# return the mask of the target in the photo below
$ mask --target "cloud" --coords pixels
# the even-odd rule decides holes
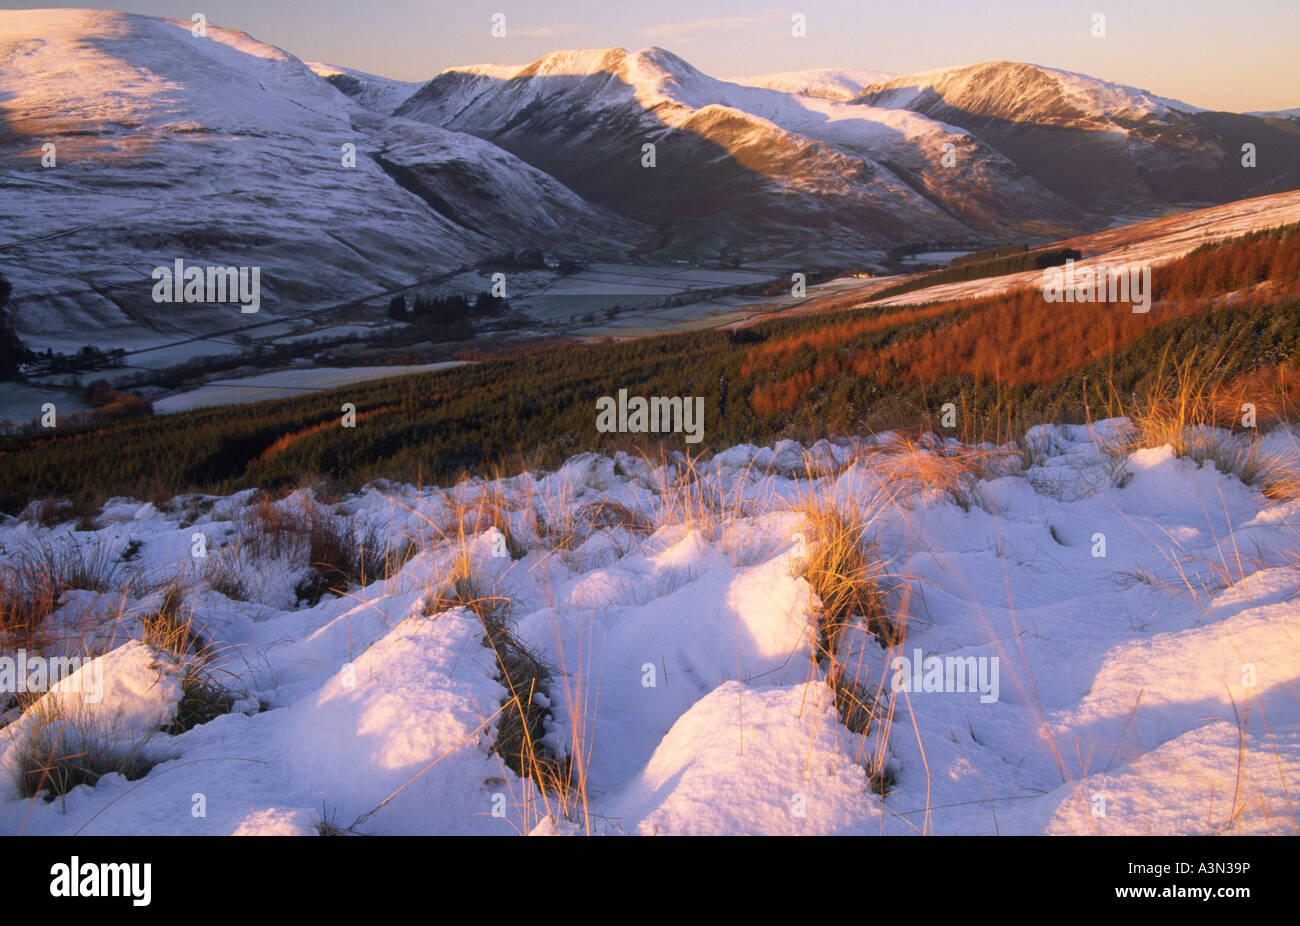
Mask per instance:
[[[718,31],[739,30],[749,26],[769,23],[788,19],[788,13],[776,10],[770,10],[765,12],[749,16],[703,18],[673,23],[658,24],[644,29],[642,33],[654,39],[678,43],[696,41]]]

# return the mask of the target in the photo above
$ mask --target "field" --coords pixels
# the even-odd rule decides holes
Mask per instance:
[[[0,708],[0,832],[34,834],[1155,834],[1296,834],[1293,788],[1300,772],[1296,683],[1296,469],[1287,494],[1225,461],[1292,461],[1300,444],[1287,427],[1259,439],[1203,431],[1201,452],[1178,452],[1144,418],[1038,428],[1002,448],[886,438],[733,447],[698,465],[678,455],[577,454],[553,472],[464,482],[450,489],[383,484],[340,498],[323,485],[275,498],[257,493],[129,501],[0,524],[0,597],[10,646],[82,662],[33,708],[25,698]]]
[[[1127,304],[1048,304],[1032,289],[1009,296],[907,305],[885,305],[765,321],[739,329],[682,333],[613,344],[570,345],[524,353],[463,368],[361,383],[274,402],[107,422],[93,421],[1,438],[0,509],[16,513],[35,497],[89,496],[158,489],[219,491],[292,485],[308,473],[357,485],[378,477],[440,483],[492,467],[551,466],[579,451],[658,445],[660,435],[601,435],[594,427],[594,400],[626,388],[631,395],[703,396],[706,410],[705,440],[694,451],[716,451],[744,442],[938,428],[944,403],[957,407],[956,421],[944,433],[970,441],[1013,438],[1040,421],[1078,422],[1123,413],[1126,405],[1168,388],[1178,370],[1214,384],[1218,424],[1232,424],[1246,400],[1257,406],[1261,427],[1288,415],[1296,396],[1294,368],[1300,357],[1300,239],[1293,225],[1199,248],[1156,268],[1154,304],[1146,314],[1133,313]],[[345,402],[356,406],[356,428],[341,427]]]
[[[164,414],[214,406],[238,404],[309,394],[313,392],[335,389],[352,383],[461,366],[460,362],[445,363],[411,367],[372,367],[325,369],[318,368],[292,369],[232,380],[219,380],[208,383],[194,390],[174,395],[153,403],[154,413]]]
[[[0,631],[7,651],[77,661],[39,701],[19,692],[0,707],[0,831],[15,833],[468,834],[1294,834],[1299,756],[1294,692],[1300,444],[1293,422],[1300,397],[1300,224],[1209,242],[1153,267],[1149,312],[1125,303],[1047,302],[1037,287],[935,301],[945,287],[989,284],[983,276],[870,301],[844,280],[808,301],[737,326],[611,342],[569,343],[379,380],[380,369],[305,369],[207,385],[152,412],[109,390],[102,407],[0,439],[0,579]],[[703,440],[687,445],[683,433],[601,433],[595,400],[621,394],[702,397]],[[264,402],[223,404],[261,388],[304,393]],[[202,793],[207,815],[174,812]]]

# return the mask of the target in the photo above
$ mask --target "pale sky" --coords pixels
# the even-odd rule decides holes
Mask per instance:
[[[720,0],[324,0],[121,0],[117,3],[79,5],[185,19],[201,11],[212,24],[240,29],[309,61],[319,60],[406,80],[425,80],[448,66],[487,62],[522,64],[560,49],[661,45],[717,77],[825,67],[859,67],[904,73],[992,60],[1024,61],[1076,71],[1208,108],[1241,111],[1300,108],[1300,0],[1034,0],[1002,0],[986,5],[960,0],[916,0],[888,3],[865,0],[798,0],[790,6]],[[506,38],[490,36],[492,14],[506,14]],[[791,15],[806,16],[806,38],[791,36]],[[1105,14],[1105,38],[1092,36],[1095,13]],[[34,8],[44,4],[0,1],[0,9]]]

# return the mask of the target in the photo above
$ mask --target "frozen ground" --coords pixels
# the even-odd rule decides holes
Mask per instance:
[[[74,392],[18,383],[2,383],[0,387],[0,421],[27,422],[34,418],[39,418],[42,413],[42,406],[46,403],[54,403],[60,415],[89,409],[90,405]]]
[[[327,390],[357,382],[434,371],[463,365],[463,361],[449,361],[436,364],[346,368],[313,367],[297,369],[292,368],[244,378],[214,381],[198,388],[155,401],[153,406],[155,413],[170,413],[211,406],[237,404],[302,395],[315,391]]]
[[[1101,268],[1118,271],[1158,264],[1176,259],[1202,245],[1266,228],[1275,227],[1300,221],[1300,191],[1264,196],[1110,229],[1057,242],[1054,246],[1072,247],[1082,252],[1084,258],[1076,263],[1076,269]],[[1044,271],[1036,270],[933,286],[881,300],[876,305],[893,305],[986,297],[1019,289],[1042,288]]]
[[[673,306],[629,307],[610,320],[600,316],[596,321],[569,330],[571,335],[587,337],[638,337],[673,331],[702,330],[747,321],[755,317],[806,306],[820,298],[853,291],[862,287],[863,280],[851,277],[840,277],[821,283],[807,285],[804,295],[796,297],[787,291],[777,295],[735,294]],[[625,298],[621,305],[630,304]]]
[[[68,592],[50,621],[65,632],[58,646],[103,652],[104,699],[86,707],[112,738],[132,737],[158,764],[138,782],[110,776],[49,803],[20,797],[10,774],[35,712],[8,711],[0,740],[0,833],[304,833],[324,819],[368,833],[886,834],[1297,833],[1294,803],[1300,790],[1300,502],[1274,502],[1236,479],[1154,447],[1116,458],[1101,451],[1125,423],[1036,429],[1022,453],[975,479],[948,457],[895,442],[735,447],[686,475],[630,457],[576,456],[556,472],[433,490],[377,484],[331,508],[343,525],[418,542],[422,550],[391,578],[301,607],[292,592],[306,565],[289,559],[244,560],[250,601],[233,601],[197,580],[206,565],[191,555],[195,532],[205,534],[211,559],[231,556],[250,495],[181,501],[175,514],[119,498],[87,532],[10,520],[0,525],[0,557],[10,565],[39,544],[101,545],[112,557],[134,548],[129,574],[156,582],[186,578],[199,632],[218,650],[224,681],[241,695],[234,711],[174,737],[161,732],[181,695],[170,659],[130,639],[161,594]],[[890,614],[907,618],[907,639],[893,655],[855,624],[847,632],[860,679],[888,679],[892,655],[997,659],[996,699],[970,691],[893,692],[892,717],[861,737],[841,724],[811,644],[818,602],[804,574],[810,541],[801,510],[808,501],[876,513],[867,536],[878,552]],[[552,669],[546,746],[582,770],[586,797],[562,820],[491,751],[504,694],[481,622],[466,607],[424,608],[462,552],[482,579],[511,599],[518,636]],[[497,526],[456,532],[483,499],[500,506],[519,545],[508,554]],[[882,800],[863,768],[877,755],[896,780]],[[629,518],[592,519],[616,503],[645,517],[649,533],[628,530]],[[1267,451],[1294,451],[1296,437],[1282,430],[1263,439]]]

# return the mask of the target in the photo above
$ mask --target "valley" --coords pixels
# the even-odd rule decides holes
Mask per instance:
[[[932,9],[815,2],[810,13],[633,6],[416,4],[380,0],[361,6],[261,4],[166,17],[106,10],[0,10],[0,833],[36,835],[1296,835],[1300,770],[1300,117],[1275,51],[1291,52],[1300,15],[1253,0],[1210,14],[1169,3],[1163,16],[1094,14],[1032,4],[994,14],[945,0]],[[1003,898],[1026,916],[1026,867],[1014,859],[959,870],[888,878],[892,891]],[[1093,844],[1040,879],[1072,904],[1170,867],[1119,865]],[[192,903],[201,860],[190,843],[148,884]],[[259,868],[286,882],[289,852],[227,878],[242,888]],[[1242,875],[1251,847],[1233,849],[1211,874]],[[55,897],[79,859],[59,843]],[[396,866],[374,879],[384,900],[404,875]],[[342,863],[336,847],[303,884]]]

